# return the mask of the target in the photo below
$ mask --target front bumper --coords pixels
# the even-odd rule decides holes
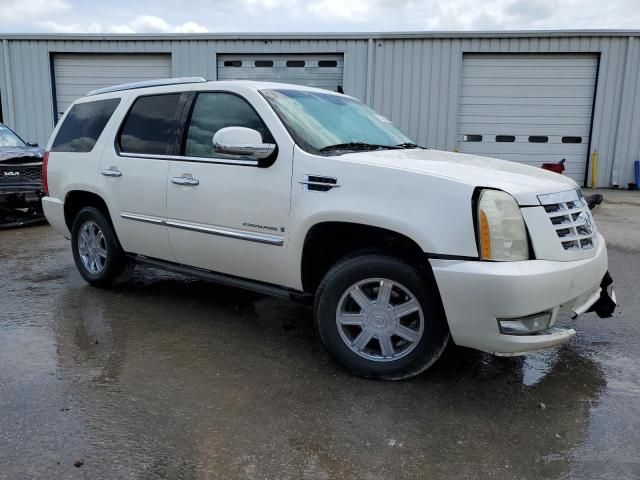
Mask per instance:
[[[0,206],[7,208],[21,208],[39,206],[41,198],[43,195],[41,184],[0,184]]]
[[[604,239],[599,235],[596,254],[591,258],[569,262],[538,260],[515,262],[487,262],[432,259],[431,264],[439,289],[452,337],[456,344],[502,355],[512,355],[544,349],[566,342],[576,332],[572,329],[562,329],[553,327],[544,332],[530,335],[507,335],[500,332],[497,319],[524,317],[546,311],[569,314],[585,312],[599,299],[602,290],[600,284],[607,271],[607,253]]]

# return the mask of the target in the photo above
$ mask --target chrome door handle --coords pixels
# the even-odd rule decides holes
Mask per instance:
[[[199,180],[195,179],[191,174],[183,174],[182,176],[178,177],[172,177],[171,182],[178,185],[189,186],[195,186],[199,185]]]
[[[122,176],[122,172],[116,167],[112,166],[107,169],[101,171],[102,176],[113,177],[120,177]]]

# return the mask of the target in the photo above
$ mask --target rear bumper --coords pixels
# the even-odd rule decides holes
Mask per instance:
[[[599,235],[596,254],[591,258],[568,262],[537,260],[517,262],[492,262],[445,260],[431,260],[431,265],[437,282],[453,340],[456,344],[498,354],[513,355],[548,348],[565,342],[576,332],[572,329],[551,328],[546,331],[530,335],[507,335],[500,332],[497,319],[519,318],[547,311],[567,314],[586,311],[599,299],[601,290],[600,284],[607,271],[608,260],[604,239]]]
[[[42,205],[45,216],[50,225],[58,232],[69,240],[71,236],[65,220],[64,209],[64,202],[56,198],[50,197],[42,197]]]

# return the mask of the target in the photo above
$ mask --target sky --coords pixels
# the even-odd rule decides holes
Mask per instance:
[[[39,32],[62,33],[173,33],[262,32],[319,32],[473,30],[552,29],[640,29],[640,0],[208,0],[195,0],[184,2],[173,0],[116,0],[112,1],[80,0],[0,0],[0,33],[26,33]]]

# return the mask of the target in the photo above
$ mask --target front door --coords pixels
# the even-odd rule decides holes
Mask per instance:
[[[235,126],[251,128],[261,132],[264,143],[278,143],[253,107],[241,96],[225,92],[199,92],[196,97],[189,122],[186,126],[183,156],[170,162],[167,186],[167,223],[171,244],[178,263],[256,280],[286,285],[288,280],[286,249],[289,220],[292,160],[291,149],[280,149],[276,161],[265,169],[250,161],[224,159],[212,151],[212,136],[221,128]]]

